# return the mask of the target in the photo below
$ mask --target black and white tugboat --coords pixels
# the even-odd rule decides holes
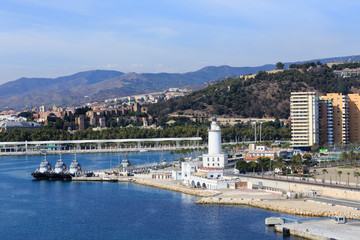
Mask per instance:
[[[54,170],[49,173],[49,180],[71,180],[71,176],[69,172],[66,167],[65,163],[62,161],[61,154],[60,157],[57,161]]]
[[[76,160],[76,155],[75,155],[73,160],[70,165],[69,172],[71,176],[71,177],[75,177],[80,175],[81,173],[81,167],[80,163]]]
[[[34,177],[34,180],[45,180],[49,179],[49,175],[51,171],[51,164],[47,161],[46,156],[45,154],[43,159],[40,165],[40,166],[41,167],[34,172],[30,174]]]

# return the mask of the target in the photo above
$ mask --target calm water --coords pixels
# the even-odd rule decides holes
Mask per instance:
[[[33,181],[30,173],[39,167],[42,156],[21,156],[19,157],[0,157],[0,239],[97,239],[233,239],[283,239],[282,235],[274,233],[272,229],[266,229],[264,225],[264,218],[281,214],[254,208],[239,206],[210,206],[193,204],[198,198],[184,194],[160,189],[127,183],[77,182],[47,181]],[[125,157],[119,154],[85,154],[87,155],[76,155],[84,170],[101,169],[116,165]],[[128,159],[134,164],[147,163],[157,161],[162,158],[162,153],[148,153],[129,154]],[[68,166],[73,159],[73,155],[63,155],[63,160]],[[47,156],[53,167],[58,156]],[[164,153],[165,158],[170,159],[170,154]]]

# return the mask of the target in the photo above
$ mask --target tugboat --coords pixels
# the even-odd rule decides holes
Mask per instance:
[[[69,172],[72,177],[78,176],[81,172],[81,167],[80,163],[76,160],[76,154],[74,157],[74,160],[71,162]]]
[[[127,168],[127,167],[131,166],[131,164],[129,160],[128,161],[127,156],[126,154],[125,159],[122,160],[121,165],[123,168]]]
[[[71,180],[71,176],[69,172],[66,167],[65,163],[62,161],[61,154],[60,157],[57,161],[55,167],[55,169],[48,174],[49,178],[49,180]]]
[[[46,156],[45,154],[43,159],[40,165],[40,169],[38,169],[34,172],[30,174],[34,177],[34,180],[44,180],[49,179],[49,175],[51,171],[51,164],[47,161]]]

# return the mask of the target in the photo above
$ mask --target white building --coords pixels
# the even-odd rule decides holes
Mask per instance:
[[[291,100],[290,108],[291,120],[292,142],[292,147],[300,149],[308,149],[314,144],[319,144],[319,113],[318,104],[319,98],[317,92],[292,92],[290,102]]]
[[[210,129],[209,128],[208,139],[208,154],[204,154],[203,157],[203,167],[218,168],[223,168],[227,167],[228,163],[228,155],[222,152],[221,141],[221,128],[217,125],[216,118],[217,117],[213,117]]]
[[[198,167],[199,166],[195,163],[191,162],[182,162],[181,165],[181,179],[184,184],[189,185],[191,177],[191,174],[196,172]],[[173,174],[173,178],[174,180],[174,176]]]

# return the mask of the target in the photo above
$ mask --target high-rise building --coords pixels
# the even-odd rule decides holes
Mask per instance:
[[[317,92],[292,92],[290,102],[291,127],[292,137],[292,145],[295,149],[308,150],[315,144],[319,144],[319,98]]]
[[[352,143],[356,142],[360,142],[360,95],[358,94],[348,94],[348,98],[349,102],[348,107],[349,105],[349,142]]]
[[[295,92],[291,94],[291,108],[292,130],[292,144],[294,148],[305,149],[315,144],[319,144],[322,146],[334,147],[333,146],[340,143],[347,144],[360,141],[360,94],[350,94],[346,95],[339,93],[330,93],[318,98],[316,92]]]
[[[320,145],[325,147],[326,145],[331,148],[334,144],[334,125],[333,120],[334,122],[333,112],[334,112],[332,100],[320,100],[319,103],[319,135]]]
[[[349,97],[340,93],[330,93],[323,96],[321,96],[320,99],[323,100],[331,101],[333,106],[333,143],[342,143],[346,144],[349,143]],[[321,114],[320,119],[324,119],[326,115],[322,115]]]

